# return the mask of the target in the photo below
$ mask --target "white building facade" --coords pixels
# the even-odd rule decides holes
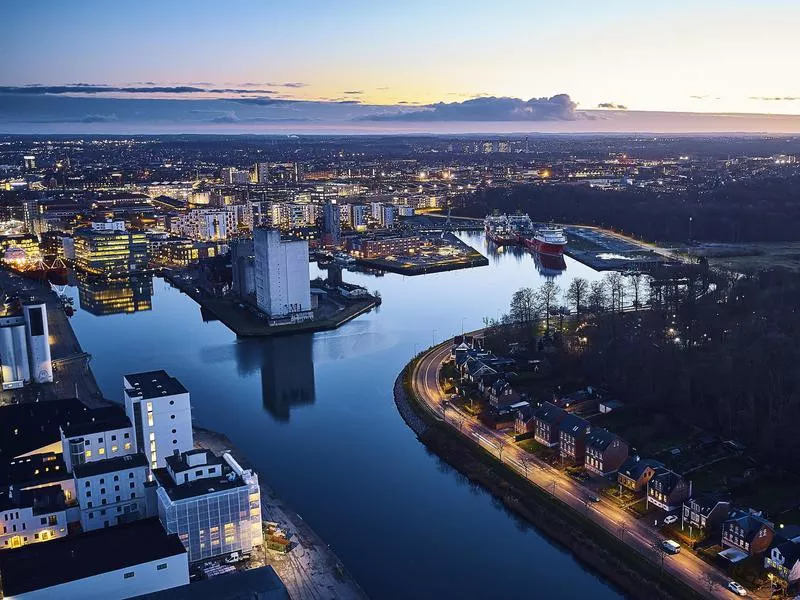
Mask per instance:
[[[254,231],[255,275],[257,307],[269,316],[270,321],[294,323],[312,319],[313,315],[311,303],[308,241],[287,241],[281,240],[279,231],[275,229],[259,228]]]

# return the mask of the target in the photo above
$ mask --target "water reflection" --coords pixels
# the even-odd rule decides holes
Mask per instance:
[[[535,252],[533,254],[534,264],[538,272],[544,277],[549,279],[561,276],[563,274],[567,267],[565,259],[563,255],[556,256],[552,255],[542,254]]]
[[[295,335],[286,337],[245,340],[239,340],[235,347],[239,369],[245,372],[260,369],[263,407],[278,422],[289,423],[291,409],[298,406],[314,404],[315,390],[312,335]]]
[[[102,316],[152,310],[153,281],[151,275],[135,275],[127,278],[108,280],[78,276],[79,305],[82,309],[96,316]]]

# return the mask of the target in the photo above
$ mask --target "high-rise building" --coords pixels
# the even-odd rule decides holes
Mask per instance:
[[[351,223],[353,228],[357,230],[362,230],[366,228],[366,222],[368,211],[366,205],[358,204],[353,204],[351,207]]]
[[[36,164],[35,156],[31,155],[23,155],[23,161],[25,170],[35,170]]]
[[[148,457],[152,469],[165,466],[165,458],[177,452],[184,452],[193,449],[191,411],[189,393],[177,379],[168,375],[164,370],[125,375],[123,379],[125,411],[135,428],[137,449]]]
[[[254,243],[252,239],[241,239],[232,241],[230,246],[232,273],[232,284],[233,292],[240,298],[255,298],[255,272]]]
[[[244,170],[231,167],[226,167],[221,170],[221,177],[224,183],[234,185],[241,185],[249,183],[250,179],[250,174],[248,170]]]
[[[209,240],[214,241],[227,239],[238,231],[238,221],[237,210],[233,205],[222,208],[202,208],[192,209],[183,214],[171,218],[169,222],[169,231],[182,237],[187,237],[191,239],[204,241]]]
[[[380,217],[380,226],[387,228],[393,227],[397,210],[395,206],[389,204],[385,204],[381,206]]]
[[[257,228],[254,233],[255,275],[256,299],[259,309],[268,315],[271,322],[299,322],[312,319],[313,315],[311,304],[308,241],[286,241],[281,239],[279,230],[270,228]]]
[[[269,163],[264,162],[260,162],[255,164],[254,170],[255,174],[255,182],[259,184],[267,184],[269,181]]]
[[[83,271],[94,274],[116,275],[136,272],[146,270],[148,261],[148,243],[144,232],[130,232],[126,230],[122,221],[114,222],[93,222],[91,227],[77,228],[73,235],[76,267]]]
[[[323,244],[331,246],[338,246],[340,241],[341,217],[339,206],[335,200],[330,200],[324,204],[323,215],[323,222],[322,235]]]

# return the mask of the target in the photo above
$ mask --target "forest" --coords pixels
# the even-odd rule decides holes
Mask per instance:
[[[454,214],[481,218],[495,211],[502,213],[525,212],[535,221],[593,225],[608,227],[656,242],[685,243],[689,241],[750,242],[794,241],[800,239],[800,177],[759,179],[733,183],[707,190],[691,190],[683,194],[661,193],[652,188],[632,188],[622,191],[606,191],[582,185],[551,184],[541,185],[527,184],[510,188],[491,188],[478,191],[464,199],[464,207],[454,210]]]

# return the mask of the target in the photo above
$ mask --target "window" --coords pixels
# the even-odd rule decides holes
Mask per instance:
[[[114,491],[118,492],[120,488],[119,484],[114,487]]]
[[[124,435],[124,439],[129,439],[130,437],[130,433],[126,432]]]
[[[170,415],[170,419],[175,419],[175,415],[173,414],[174,415]]]
[[[101,488],[100,491],[101,494],[105,494],[106,492],[105,488]]]
[[[103,438],[98,438],[98,444],[102,444],[103,442]]]
[[[45,525],[47,523],[47,519],[43,517],[43,518],[40,519],[40,523],[41,525]]]
[[[116,441],[117,436],[116,435],[112,435],[111,437],[111,441]]]
[[[105,453],[105,449],[103,448],[99,448],[98,453],[100,455],[104,455]]]
[[[104,478],[100,478],[99,482],[100,484],[104,484],[105,483]]]
[[[91,458],[92,454],[92,451],[90,450],[86,450],[85,453],[85,457],[87,458]]]
[[[88,518],[91,519],[93,518],[94,514],[91,510],[88,514]],[[90,507],[92,506],[90,505],[89,505]]]
[[[111,451],[115,453],[118,451],[118,447],[117,445],[113,445],[111,448]]]
[[[202,476],[203,474],[203,470],[201,469],[197,470],[195,471],[196,476]]]
[[[178,443],[176,439],[173,439],[172,444],[173,442],[173,446],[174,445]]]
[[[55,515],[50,515],[48,519],[50,527],[51,526],[57,525],[57,516]]]
[[[174,405],[174,400],[170,400],[169,404],[172,405]]]
[[[130,497],[132,499],[136,498],[135,497],[135,492],[131,492]]]
[[[124,449],[127,450],[131,449],[131,442],[130,444],[129,442],[124,444]]]
[[[129,476],[128,474],[129,479],[132,479],[134,477],[134,473],[133,472],[129,472]]]
[[[92,502],[90,501],[88,502],[87,503],[87,507],[90,508],[93,506]]]
[[[151,412],[148,412],[147,414],[148,424],[151,428],[154,424],[153,413]]]
[[[155,434],[154,432],[150,432],[149,437],[149,441],[153,442],[154,440],[155,442]]]
[[[134,577],[135,573],[133,572],[128,572],[123,574],[124,578],[124,579],[128,579]]]
[[[174,434],[176,433],[176,429],[172,429],[171,431],[173,435]]]
[[[120,481],[119,480],[119,476],[117,475],[115,475],[113,480],[116,482]]]
[[[135,482],[131,482],[130,484],[130,488],[132,489],[135,488]]]
[[[158,565],[157,566],[157,570],[163,570],[167,569],[167,563],[162,563]]]
[[[91,491],[86,491],[86,498],[91,497]]]

